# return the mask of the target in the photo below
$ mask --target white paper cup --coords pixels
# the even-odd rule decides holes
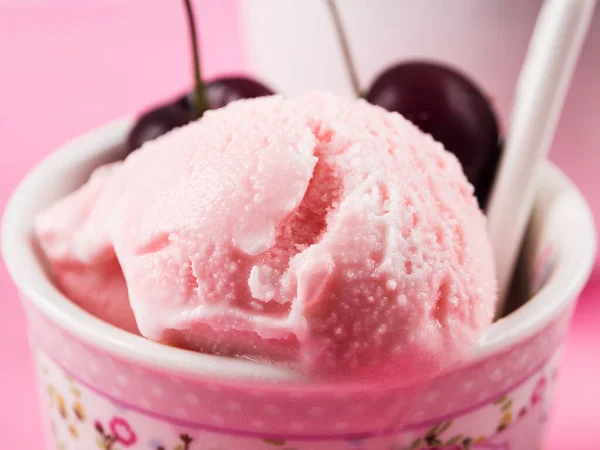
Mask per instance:
[[[73,141],[34,168],[13,194],[3,219],[2,246],[6,264],[19,289],[26,312],[49,449],[76,450],[106,449],[231,450],[352,450],[447,449],[528,450],[540,448],[563,345],[574,304],[589,275],[594,258],[595,230],[589,209],[577,189],[552,165],[544,167],[521,275],[534,298],[507,317],[493,324],[482,338],[475,358],[431,381],[429,386],[401,388],[389,386],[367,389],[304,379],[281,370],[245,361],[170,348],[127,333],[93,317],[65,298],[49,281],[32,240],[33,216],[52,202],[79,186],[99,164],[118,158],[131,124],[130,118],[106,125]]]

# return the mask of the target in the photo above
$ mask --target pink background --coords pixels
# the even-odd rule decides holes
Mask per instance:
[[[155,100],[163,100],[188,87],[191,79],[186,31],[182,9],[170,2],[154,2],[139,0],[0,0],[0,210],[4,207],[11,191],[27,170],[43,157],[71,137],[118,116],[136,111]],[[600,361],[588,355],[598,352],[594,347],[600,335],[600,264],[595,270],[578,307],[569,339],[551,428],[547,450],[584,449],[600,442],[596,426],[600,416]],[[575,181],[584,192],[596,215],[600,219],[600,183],[595,172],[600,166],[600,153],[594,145],[600,138],[600,11],[596,11],[596,17],[569,96],[551,156]],[[4,266],[0,263],[0,444],[0,448],[42,449],[42,441],[33,382],[33,372],[28,353],[23,314]],[[203,62],[207,78],[220,73],[234,72],[243,65],[234,0],[197,0],[197,12],[202,38]]]

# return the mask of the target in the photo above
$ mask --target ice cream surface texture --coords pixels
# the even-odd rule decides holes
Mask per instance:
[[[149,142],[122,162],[99,168],[85,186],[42,213],[36,222],[36,233],[60,288],[78,304],[103,319],[132,331],[137,326],[144,337],[195,350],[285,364],[310,376],[394,378],[405,383],[428,378],[471,355],[482,329],[491,322],[497,296],[492,253],[483,215],[457,159],[402,116],[364,102],[316,92],[290,99],[278,96],[235,102],[222,109],[207,112],[203,118]]]

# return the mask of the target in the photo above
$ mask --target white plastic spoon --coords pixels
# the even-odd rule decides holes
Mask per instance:
[[[574,69],[592,17],[596,0],[546,0],[539,14],[517,85],[509,132],[487,211],[489,233],[495,254],[499,287],[499,298],[496,314],[502,313],[525,230],[529,220],[535,194],[536,178],[540,164],[547,156]]]

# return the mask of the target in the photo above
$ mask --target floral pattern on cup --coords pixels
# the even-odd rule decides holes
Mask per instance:
[[[191,444],[193,440],[188,434],[184,433],[183,433],[179,435],[180,444],[178,442],[176,446],[171,449],[175,450],[191,450]],[[157,446],[156,445],[156,450],[170,450],[165,447],[161,445]]]
[[[96,420],[94,423],[94,427],[99,436],[96,441],[99,448],[103,450],[118,450],[118,445],[125,447],[130,447],[137,442],[137,435],[131,428],[129,424],[125,419],[115,416],[110,420],[108,430],[105,430],[105,428],[100,420]]]
[[[556,354],[548,363],[520,385],[467,411],[453,413],[447,418],[429,425],[408,424],[404,430],[387,435],[328,439],[324,440],[293,437],[287,438],[257,434],[253,436],[228,434],[228,432],[205,428],[202,424],[192,423],[186,426],[152,412],[115,401],[114,397],[95,390],[66,373],[60,366],[38,350],[36,358],[41,369],[39,378],[49,387],[47,418],[53,423],[53,434],[56,448],[63,450],[75,450],[97,448],[104,450],[203,450],[338,450],[522,450],[514,437],[522,434],[524,429],[540,434],[549,404],[547,394],[555,380],[560,355]],[[327,417],[333,424],[336,417]],[[74,424],[77,432],[71,432]]]
[[[490,436],[480,435],[467,435],[454,433],[452,420],[438,423],[431,428],[421,437],[416,438],[409,447],[397,447],[392,450],[474,450],[479,448],[494,449],[510,449],[507,443],[503,442],[497,446],[489,443],[491,437],[495,437],[506,431],[510,427],[515,425],[519,420],[524,418],[527,411],[527,407],[523,406],[515,417],[513,410],[514,408],[514,403],[510,396],[504,395],[497,399],[493,404],[498,409],[499,417],[498,424],[494,433]],[[546,384],[546,377],[542,375],[536,385],[531,400],[531,407],[542,401]]]
[[[540,379],[536,385],[531,397],[531,405],[533,406],[539,403],[543,397],[546,389],[547,384],[547,379],[544,377],[540,378]]]
[[[80,400],[81,398],[81,392],[72,378],[65,374],[64,377],[68,384],[66,389],[58,391],[52,383],[48,383],[45,388],[48,398],[48,403],[51,408],[58,412],[58,416],[65,425],[71,438],[77,440],[79,436],[80,427],[86,422],[86,412],[84,407]],[[46,377],[49,372],[47,367],[42,367],[41,371]],[[58,448],[64,447],[64,443],[57,443]],[[56,423],[52,423],[51,428],[56,430]]]

